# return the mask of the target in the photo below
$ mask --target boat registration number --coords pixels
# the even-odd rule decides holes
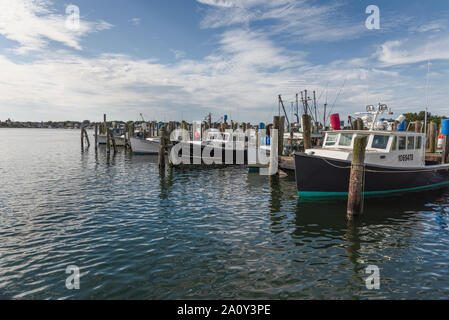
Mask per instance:
[[[411,161],[413,161],[413,154],[408,154],[406,155],[399,155],[398,158],[400,162]]]

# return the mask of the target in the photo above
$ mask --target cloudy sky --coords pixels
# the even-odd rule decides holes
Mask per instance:
[[[364,109],[365,104],[387,103],[396,113],[421,111],[426,103],[426,76],[429,80],[430,112],[449,116],[449,2],[445,0],[413,1],[384,1],[344,0],[338,1],[284,0],[75,0],[71,2],[55,0],[0,0],[0,120],[11,118],[18,121],[65,120],[101,120],[104,112],[110,119],[137,120],[141,112],[147,119],[170,120],[200,120],[210,111],[215,120],[225,114],[236,121],[269,122],[277,109],[277,95],[282,94],[289,116],[294,95],[304,89],[316,91],[319,113],[326,100],[331,110],[344,116]],[[380,9],[380,29],[366,29],[367,6],[373,4]],[[79,8],[80,21],[76,22],[76,8]]]

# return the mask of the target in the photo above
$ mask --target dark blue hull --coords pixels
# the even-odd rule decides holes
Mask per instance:
[[[412,168],[401,168],[385,166],[366,165],[365,170],[364,191],[364,195],[372,196],[396,195],[401,193],[444,187],[449,185],[449,164]],[[294,158],[295,166],[296,183],[299,197],[307,198],[347,197],[348,191],[351,161],[339,160],[308,155],[304,153],[295,153]]]

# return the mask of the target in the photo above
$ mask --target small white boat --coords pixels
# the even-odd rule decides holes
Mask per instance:
[[[117,146],[125,146],[125,137],[123,136],[115,136],[114,138]],[[102,145],[106,145],[107,141],[107,139],[106,135],[98,135],[98,144]]]
[[[130,140],[131,148],[133,153],[136,154],[158,154],[159,150],[160,138],[150,138],[144,139],[131,137]]]

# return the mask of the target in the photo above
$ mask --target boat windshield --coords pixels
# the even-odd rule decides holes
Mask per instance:
[[[342,133],[340,136],[339,142],[339,146],[350,146],[352,141],[353,135],[354,134],[348,133]]]
[[[217,140],[222,138],[221,135],[221,133],[217,132],[211,132],[213,133],[208,133],[208,138],[206,139],[211,140]]]
[[[422,137],[418,136],[416,140],[416,149],[421,149],[422,141]]]
[[[377,149],[386,149],[388,144],[389,138],[389,136],[385,135],[374,135],[371,147]]]
[[[328,133],[326,137],[325,144],[325,146],[331,146],[335,145],[335,144],[337,140],[337,134],[335,133]]]

